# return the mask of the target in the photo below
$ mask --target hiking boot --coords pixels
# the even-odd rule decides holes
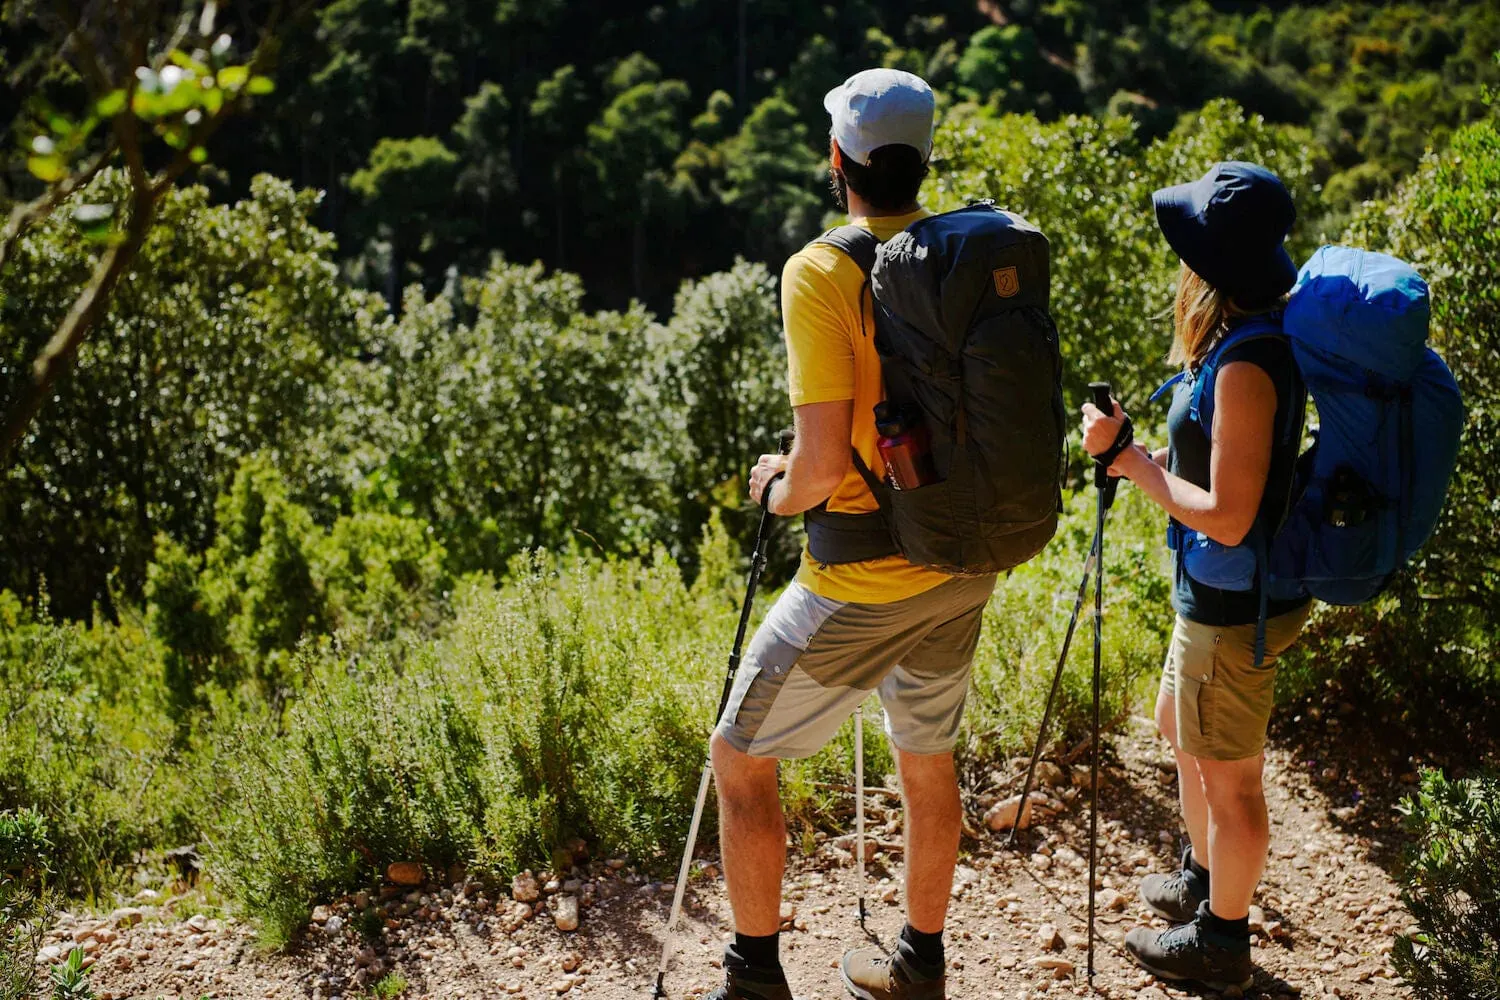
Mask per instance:
[[[729,968],[725,968],[725,984],[711,993],[703,1000],[793,1000],[793,996],[787,983],[783,980],[778,983],[762,982],[747,978],[745,973]]]
[[[1184,850],[1180,869],[1170,874],[1155,874],[1147,876],[1141,882],[1140,897],[1152,912],[1174,923],[1182,924],[1194,921],[1199,905],[1210,896],[1208,882],[1191,869],[1192,850],[1190,845]]]
[[[1248,938],[1241,940],[1213,933],[1205,928],[1204,921],[1209,912],[1206,901],[1192,922],[1161,931],[1139,926],[1128,933],[1125,940],[1126,950],[1135,962],[1159,979],[1174,981],[1193,980],[1213,990],[1222,991],[1232,988],[1248,989],[1254,979]]]
[[[841,965],[843,982],[849,994],[861,1000],[945,1000],[945,975],[940,968],[935,975],[925,974],[917,967],[915,961],[903,954],[898,944],[898,951],[889,954],[877,948],[854,949],[845,953]]]

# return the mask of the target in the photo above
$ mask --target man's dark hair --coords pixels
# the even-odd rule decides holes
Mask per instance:
[[[891,144],[872,150],[867,166],[859,164],[841,147],[842,172],[848,187],[874,208],[886,212],[897,212],[910,206],[916,200],[919,189],[928,172],[928,165],[918,150],[906,144]]]

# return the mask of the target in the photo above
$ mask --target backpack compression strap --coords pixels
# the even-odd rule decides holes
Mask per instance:
[[[808,538],[808,551],[816,562],[827,564],[842,564],[881,558],[900,553],[884,515],[880,510],[863,515],[828,511],[826,502],[805,512],[804,522]],[[868,229],[850,224],[830,229],[808,245],[828,245],[844,253],[859,266],[864,276],[860,299],[869,283],[880,242]],[[873,479],[858,454],[851,446],[854,463],[868,483]]]

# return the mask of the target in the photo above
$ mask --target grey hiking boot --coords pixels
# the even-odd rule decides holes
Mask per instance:
[[[1241,940],[1216,934],[1206,929],[1203,922],[1209,910],[1206,902],[1201,905],[1198,917],[1190,922],[1160,932],[1141,926],[1130,931],[1125,940],[1126,950],[1136,963],[1158,978],[1171,981],[1193,980],[1213,990],[1222,991],[1232,988],[1248,989],[1253,981],[1253,969],[1248,938]]]
[[[877,948],[860,948],[846,952],[841,963],[841,971],[844,984],[849,994],[861,1000],[945,1000],[945,976],[940,969],[934,977],[923,974],[901,951],[898,944],[898,951],[889,954]]]
[[[788,984],[784,980],[778,983],[761,982],[746,978],[744,974],[731,968],[725,968],[725,984],[709,994],[703,1000],[794,1000]]]
[[[1144,877],[1140,887],[1140,897],[1150,910],[1173,923],[1188,923],[1194,919],[1199,906],[1209,895],[1208,882],[1191,869],[1192,850],[1190,845],[1184,850],[1180,870],[1167,874],[1155,874]]]

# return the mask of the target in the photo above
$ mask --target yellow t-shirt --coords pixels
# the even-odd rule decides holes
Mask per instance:
[[[876,448],[877,435],[872,410],[885,396],[880,362],[874,343],[873,302],[864,288],[864,276],[858,264],[836,248],[822,244],[806,247],[788,259],[782,274],[781,298],[789,367],[789,395],[792,406],[853,399],[852,445],[877,476],[885,473]],[[855,563],[828,565],[817,563],[805,549],[796,581],[819,595],[844,602],[887,603],[917,595],[951,578],[948,574],[915,565],[900,555]],[[864,514],[878,509],[878,504],[851,459],[843,480],[827,501],[829,511]],[[884,241],[932,212],[921,209],[905,215],[851,220]]]

